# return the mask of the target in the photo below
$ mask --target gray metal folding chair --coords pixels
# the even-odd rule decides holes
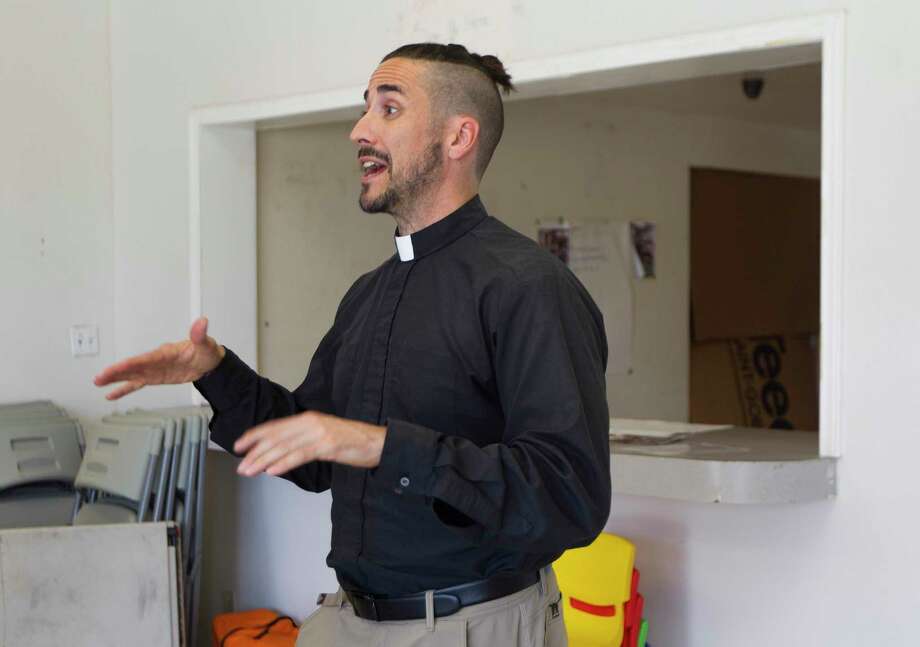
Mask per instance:
[[[208,417],[202,413],[199,417],[201,432],[198,455],[198,473],[196,478],[197,490],[195,497],[195,509],[193,533],[190,549],[192,554],[190,562],[188,584],[188,596],[189,602],[188,615],[190,619],[190,635],[193,642],[197,639],[197,621],[200,593],[200,583],[203,555],[204,507],[205,468],[208,446]]]
[[[178,454],[180,458],[176,488],[176,504],[174,516],[166,516],[166,520],[173,519],[179,523],[186,571],[185,590],[186,611],[191,639],[190,644],[195,644],[200,593],[200,578],[203,555],[205,465],[208,446],[208,424],[211,414],[210,408],[190,406],[145,410],[131,410],[128,415],[166,415],[182,417],[185,422],[185,435],[182,441],[182,449]]]
[[[9,423],[18,423],[39,424],[45,422],[58,422],[62,419],[69,419],[65,410],[48,401],[38,401],[31,403],[24,403],[13,405],[0,405],[0,424]],[[78,427],[79,436],[81,447],[83,446],[82,428]]]
[[[204,477],[208,443],[208,424],[211,413],[209,408],[199,407],[181,407],[175,408],[151,410],[156,413],[185,416],[186,427],[195,426],[198,430],[197,465],[184,465],[179,474],[185,474],[189,478],[192,497],[190,497],[194,507],[190,514],[190,524],[192,547],[190,547],[190,557],[200,554],[202,543],[203,515],[204,511]]]
[[[201,425],[199,417],[189,419],[181,454],[176,487],[177,499],[174,519],[180,526],[182,534],[183,554],[186,564],[186,572],[189,572],[194,553],[192,543],[195,531],[195,510],[198,479],[198,457],[201,440]]]
[[[53,419],[67,416],[66,412],[62,409],[55,407],[42,407],[40,408],[18,408],[0,409],[0,421],[38,420],[45,419]]]
[[[177,420],[181,423],[177,428],[177,432],[174,438],[169,474],[168,489],[170,495],[168,499],[164,515],[165,520],[175,520],[176,495],[177,487],[180,466],[179,466],[183,443],[187,434],[187,430],[192,423],[186,418],[178,418]]]
[[[28,401],[7,403],[0,404],[0,415],[4,412],[40,410],[55,410],[59,408],[50,400],[36,400],[32,401]]]
[[[84,504],[75,517],[73,525],[81,525],[142,522],[146,520],[155,478],[155,472],[163,447],[164,432],[160,426],[137,427],[111,424],[94,424],[85,430],[87,444],[83,460],[75,482],[77,489],[92,489],[107,495],[98,501]]]
[[[122,425],[130,427],[138,427],[157,426],[163,430],[164,438],[164,447],[158,464],[156,468],[158,476],[153,492],[154,501],[151,521],[160,521],[166,518],[167,510],[171,509],[174,505],[176,477],[173,473],[175,469],[174,453],[176,436],[182,437],[184,427],[184,420],[166,416],[156,415],[152,414],[114,414],[103,417],[102,421],[107,424]]]
[[[17,528],[62,525],[69,525],[78,499],[73,484],[81,462],[79,425],[74,421],[62,417],[48,421],[0,420],[0,528]]]
[[[200,424],[198,415],[189,415],[181,409],[161,409],[153,410],[135,409],[124,414],[126,418],[146,420],[156,417],[169,417],[177,421],[182,430],[181,438],[174,438],[175,449],[172,459],[175,464],[171,471],[173,482],[169,486],[174,495],[168,504],[163,518],[167,520],[174,520],[179,523],[183,539],[184,557],[188,559],[188,547],[186,543],[191,539],[191,527],[195,520],[192,515],[195,510],[187,505],[192,499],[194,492],[189,493],[189,483],[197,483],[196,465],[189,463],[189,458],[193,443],[197,447],[200,443]]]

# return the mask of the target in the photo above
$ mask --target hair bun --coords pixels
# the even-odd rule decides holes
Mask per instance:
[[[507,95],[513,88],[511,81],[511,77],[500,60],[495,55],[484,55],[486,56],[473,55],[495,83],[502,87]]]

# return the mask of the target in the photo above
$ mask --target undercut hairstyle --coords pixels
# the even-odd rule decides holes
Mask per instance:
[[[503,133],[504,122],[503,107],[500,90],[507,95],[515,89],[510,76],[499,59],[492,55],[481,55],[469,52],[464,46],[456,44],[419,43],[402,46],[386,55],[381,62],[394,58],[404,58],[432,63],[431,69],[426,71],[424,78],[432,102],[433,118],[439,120],[458,114],[467,114],[473,116],[479,124],[479,143],[476,151],[475,168],[478,179],[482,178]]]

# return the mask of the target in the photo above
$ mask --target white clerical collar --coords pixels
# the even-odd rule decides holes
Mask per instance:
[[[415,259],[414,251],[411,239],[411,235],[399,236],[394,236],[396,245],[401,261],[411,261]]]

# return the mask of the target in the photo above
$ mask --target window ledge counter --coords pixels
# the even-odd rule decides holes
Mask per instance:
[[[803,502],[829,499],[836,495],[836,459],[819,457],[819,434],[815,432],[690,425],[678,423],[613,419],[611,423],[611,456],[614,493],[708,503],[763,504]]]

